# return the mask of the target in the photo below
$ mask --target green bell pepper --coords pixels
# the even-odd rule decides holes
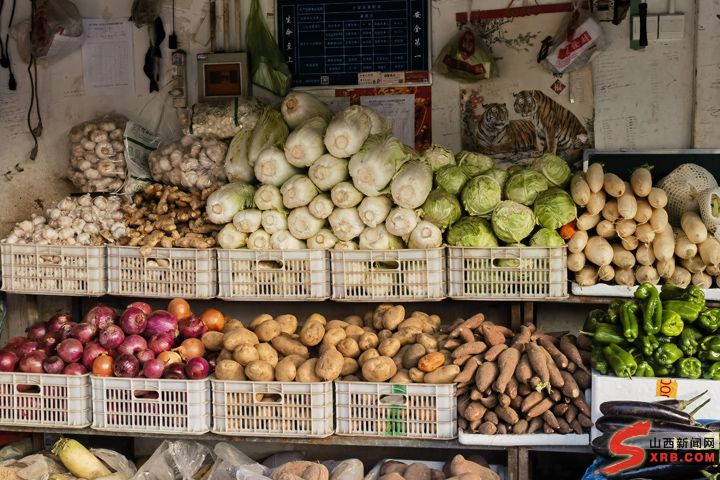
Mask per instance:
[[[715,362],[720,361],[720,353],[712,350],[701,350],[697,354],[697,358],[704,362]]]
[[[658,363],[665,365],[669,365],[673,363],[683,357],[683,352],[675,344],[669,343],[660,346],[656,350],[653,355],[654,360]]]
[[[637,364],[634,358],[626,351],[617,345],[611,344],[603,348],[603,352],[608,362],[617,376],[626,378],[634,375],[637,369]]]
[[[635,360],[638,365],[642,362],[645,361],[644,357],[641,351],[637,348],[633,346],[625,349]]]
[[[627,302],[623,304],[620,317],[622,330],[624,336],[629,342],[633,342],[637,337],[639,333],[637,314],[640,310],[640,307],[636,304],[632,302]],[[658,333],[656,332],[647,332],[650,333]]]
[[[703,307],[695,303],[679,300],[666,301],[663,308],[675,312],[684,320],[692,323],[696,320],[703,309]]]
[[[656,334],[655,337],[659,344],[659,345],[663,345],[669,343],[673,343],[675,339],[673,337],[669,337],[665,335],[661,334]]]
[[[659,294],[661,301],[665,302],[671,300],[681,300],[685,290],[684,288],[675,286],[668,284],[666,284],[661,287]]]
[[[720,380],[720,361],[713,363],[708,367],[702,377],[709,380]]]
[[[680,299],[688,302],[693,303],[705,309],[705,295],[703,291],[698,287],[694,285],[689,285],[691,286],[686,287]]]
[[[647,362],[653,369],[656,376],[673,376],[675,372],[675,365],[664,365],[657,362],[652,359],[648,359]]]
[[[605,324],[601,324],[594,333],[588,332],[583,332],[584,334],[593,338],[593,342],[596,346],[614,343],[617,344],[626,342],[625,338],[620,330],[619,326]]]
[[[655,373],[652,367],[647,361],[641,361],[638,365],[635,375],[637,377],[655,377]]]
[[[582,330],[586,332],[595,332],[598,326],[603,323],[609,323],[609,319],[607,315],[604,311],[599,309],[595,309],[590,312],[587,316],[584,324]]]
[[[615,324],[620,324],[620,313],[622,306],[626,300],[620,299],[615,299],[610,302],[607,313],[608,318],[610,323]]]
[[[698,322],[699,326],[708,331],[712,333],[716,331],[720,326],[720,309],[716,308],[711,309],[707,309],[701,312],[698,318]]]
[[[646,282],[638,287],[634,295],[636,299],[640,300],[643,314],[643,327],[646,333],[656,334],[660,331],[663,322],[662,313],[662,306],[657,289],[653,284]]]
[[[702,373],[702,364],[700,360],[691,356],[690,358],[683,358],[677,361],[677,370],[680,377],[692,379],[696,379],[700,377]]]
[[[638,348],[645,356],[651,356],[655,349],[660,345],[658,341],[654,335],[641,332],[640,333],[637,338],[634,342],[634,346]]]
[[[591,352],[591,367],[599,372],[604,375],[608,374],[609,365],[603,353],[602,347],[594,347]]]
[[[711,335],[703,338],[700,343],[700,350],[698,354],[698,358],[703,361],[712,361],[710,362],[720,361],[720,335]]]
[[[660,330],[662,334],[671,337],[677,336],[681,334],[683,330],[684,326],[684,322],[679,314],[670,310],[666,310],[662,312],[662,325]]]
[[[695,328],[690,326],[685,328],[682,332],[678,343],[680,348],[686,356],[693,356],[699,349],[699,342],[703,337],[702,333],[701,333]]]

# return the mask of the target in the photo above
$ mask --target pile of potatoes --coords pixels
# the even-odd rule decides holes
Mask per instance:
[[[474,456],[467,460],[462,455],[458,455],[445,464],[442,471],[430,468],[422,462],[416,462],[409,465],[399,461],[388,461],[381,466],[378,480],[496,480],[500,480],[499,475],[489,468],[487,461],[479,455]]]
[[[300,327],[297,318],[289,313],[275,318],[266,314],[260,315],[245,326],[238,320],[229,320],[221,332],[209,332],[203,335],[202,340],[207,350],[220,352],[215,373],[218,380],[302,382],[351,381],[448,384],[453,383],[461,368],[454,364],[450,351],[442,348],[448,336],[439,332],[441,317],[417,311],[408,316],[403,305],[381,304],[374,310],[369,310],[363,317],[352,315],[342,320],[329,320],[317,313],[310,315]]]
[[[300,460],[287,463],[275,469],[270,475],[270,480],[335,480],[362,479],[364,470],[362,462],[356,459],[350,459],[342,462],[330,472],[327,467],[321,464],[313,462]]]

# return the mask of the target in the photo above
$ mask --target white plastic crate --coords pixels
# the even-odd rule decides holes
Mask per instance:
[[[567,247],[448,247],[448,296],[455,299],[470,300],[554,300],[567,297]]]
[[[375,465],[365,477],[364,480],[378,480],[380,477],[380,471],[382,466],[389,461],[398,461],[410,465],[421,462],[430,467],[428,468],[442,471],[442,470],[446,462],[415,460],[393,459],[383,459]],[[507,479],[507,468],[502,465],[490,464],[489,468],[499,475],[501,480]],[[450,461],[449,457],[448,461]]]
[[[342,301],[417,301],[440,300],[446,297],[445,248],[429,249],[377,250],[352,250],[344,251],[330,250],[332,277],[332,299]]]
[[[333,433],[333,401],[332,382],[301,383],[293,382],[219,381],[211,380],[213,396],[213,432],[223,435],[286,437],[327,437]]]
[[[457,404],[455,384],[399,384],[360,382],[335,382],[336,433],[340,435],[373,436],[389,436],[409,438],[440,439],[453,439],[457,437]]]
[[[75,246],[8,244],[0,244],[2,272],[2,290],[15,293],[32,294],[100,296],[106,294],[106,269],[107,261],[106,248],[102,246]]]
[[[10,373],[0,373],[0,425],[26,426],[30,427],[83,428],[89,426],[92,421],[91,398],[89,374],[79,376],[42,374]]]
[[[211,298],[216,296],[216,249],[166,248],[154,248],[146,258],[139,253],[139,247],[108,246],[108,293],[114,295],[145,297],[158,297]]]
[[[91,374],[92,394],[93,429],[104,431],[127,432],[144,432],[178,434],[202,434],[208,432],[211,426],[211,393],[210,380],[186,380],[98,377]]]
[[[323,300],[330,297],[330,267],[327,252],[323,250],[261,250],[239,249],[234,250],[218,249],[218,278],[219,290],[218,297],[227,300],[260,301],[296,301]]]

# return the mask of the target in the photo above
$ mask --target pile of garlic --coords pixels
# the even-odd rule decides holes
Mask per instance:
[[[8,236],[0,242],[10,244],[63,245],[87,245],[97,246],[107,243],[112,243],[126,235],[126,226],[123,220],[126,215],[122,208],[122,202],[120,197],[112,197],[98,196],[94,198],[88,194],[80,197],[67,197],[48,209],[45,216],[33,214],[31,220],[27,220],[17,223]]]
[[[118,192],[122,187],[126,174],[126,162],[124,154],[125,148],[123,140],[124,132],[127,121],[124,117],[117,117],[107,118],[85,122],[72,128],[69,135],[71,143],[71,154],[68,175],[71,181],[85,192]]]
[[[223,184],[228,180],[224,168],[224,161],[227,150],[227,146],[224,142],[213,137],[200,138],[192,135],[186,135],[177,141],[164,144],[148,156],[149,165],[154,181],[167,185],[180,187],[192,191],[198,191],[206,189],[216,183]]]

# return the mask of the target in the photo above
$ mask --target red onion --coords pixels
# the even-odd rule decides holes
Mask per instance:
[[[143,302],[134,302],[127,306],[128,310],[130,308],[138,308],[147,316],[151,314],[152,312],[152,308],[147,303]]]
[[[155,356],[151,349],[146,349],[136,352],[135,355],[136,357],[140,363],[140,364],[144,364],[147,361],[155,358]]]
[[[147,349],[147,344],[146,340],[142,337],[138,335],[129,335],[117,349],[122,354],[128,354],[133,355],[137,352]]]
[[[21,372],[28,373],[44,373],[42,362],[48,357],[43,350],[37,350],[26,355],[21,359],[19,367]]]
[[[193,315],[179,322],[179,331],[181,336],[187,338],[197,338],[201,336],[208,331],[207,327],[203,323],[198,317]]]
[[[61,359],[67,363],[75,363],[80,361],[83,355],[83,345],[78,339],[70,338],[62,341],[57,347],[57,352]]]
[[[11,352],[7,351],[0,353],[0,372],[13,372],[17,363],[20,359],[16,354]]]
[[[87,373],[87,369],[81,364],[77,363],[69,364],[63,369],[62,374],[67,375],[75,375],[79,376]]]
[[[15,350],[16,355],[21,358],[30,353],[39,349],[39,342],[29,341],[17,347]]]
[[[133,377],[137,375],[140,369],[140,365],[137,359],[132,355],[124,354],[120,354],[115,361],[113,367],[115,376],[120,377],[124,377],[129,378]]]
[[[40,339],[38,344],[38,348],[44,350],[47,355],[51,355],[55,350],[59,342],[56,334],[52,333],[48,333]]]
[[[123,342],[125,338],[125,335],[123,331],[119,326],[115,325],[109,325],[100,331],[99,336],[99,343],[104,347],[111,350],[116,348],[120,346]]]
[[[74,322],[69,322],[62,325],[59,330],[55,332],[56,337],[61,341],[71,337],[72,328],[78,325]]]
[[[57,332],[65,324],[72,321],[70,314],[57,314],[52,317],[48,322],[47,327],[48,332]]]
[[[163,378],[170,379],[187,379],[185,371],[185,364],[180,362],[176,362],[178,363],[173,363],[166,366],[163,374]]]
[[[117,319],[117,315],[115,311],[103,304],[99,304],[89,311],[84,318],[84,323],[88,323],[94,325],[99,331],[110,325],[113,325]]]
[[[148,343],[148,347],[152,350],[155,355],[158,355],[164,351],[168,351],[172,348],[174,340],[171,334],[167,333],[160,333],[152,336]]]
[[[178,332],[178,325],[177,320],[173,315],[166,311],[159,310],[152,313],[151,315],[147,317],[147,325],[143,335],[147,338],[159,333],[169,333],[173,338],[177,336]]]
[[[152,359],[147,361],[143,364],[143,368],[142,373],[145,377],[150,378],[156,379],[161,377],[165,370],[165,363],[160,360],[156,359]]]
[[[44,371],[49,374],[60,374],[65,366],[65,362],[58,356],[52,356],[45,358],[42,362],[42,366]]]
[[[48,326],[47,322],[38,322],[31,326],[26,329],[27,334],[27,338],[31,340],[39,340],[48,333]]]
[[[113,349],[109,351],[109,355],[113,360],[117,359],[120,354],[120,353],[117,349]]]
[[[86,344],[82,355],[82,365],[88,370],[92,368],[92,364],[97,357],[104,353],[108,353],[108,350],[103,347],[97,343],[91,342]]]
[[[81,343],[86,344],[96,339],[97,332],[97,328],[95,326],[88,323],[82,323],[73,326],[70,332],[70,336],[80,341]]]
[[[209,364],[204,358],[200,357],[196,357],[189,360],[185,368],[185,372],[189,378],[194,380],[198,380],[206,378],[209,373]]]
[[[209,374],[213,373],[216,367],[219,354],[219,353],[215,352],[211,352],[213,353],[208,354],[206,358],[207,361],[210,369]]]
[[[13,350],[13,351],[23,344],[28,342],[29,340],[25,337],[12,337],[5,346],[4,348],[9,350]]]
[[[141,309],[134,307],[130,307],[123,313],[118,322],[118,324],[126,334],[141,334],[145,330],[147,323],[147,318],[145,314]]]

